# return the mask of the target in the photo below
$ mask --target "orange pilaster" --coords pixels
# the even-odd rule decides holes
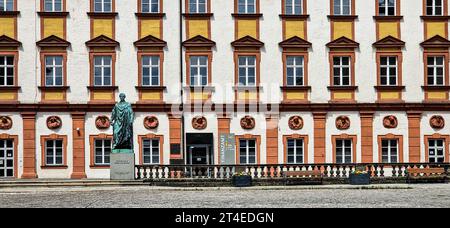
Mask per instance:
[[[407,113],[408,117],[408,127],[409,149],[409,162],[413,163],[417,163],[420,162],[420,154],[421,144],[420,135],[421,129],[420,125],[422,113],[420,112],[409,112]]]
[[[360,113],[361,123],[361,152],[362,158],[361,162],[364,163],[372,163],[373,161],[373,120],[374,112],[362,112]]]
[[[23,121],[23,172],[21,178],[26,179],[30,179],[37,178],[36,165],[36,113],[34,112],[21,113]]]
[[[73,171],[71,175],[71,179],[82,179],[86,178],[85,165],[85,113],[79,112],[75,112],[77,113],[72,113],[72,119],[73,151]]]
[[[267,159],[266,163],[269,164],[278,164],[278,140],[279,142],[278,128],[279,118],[277,117],[270,117],[266,118],[266,159]]]
[[[325,112],[315,112],[314,114],[313,112],[314,124],[314,163],[325,163],[326,147],[326,117],[327,113]]]

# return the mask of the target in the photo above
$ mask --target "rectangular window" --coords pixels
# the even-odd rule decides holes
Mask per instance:
[[[384,140],[383,138],[382,143],[382,163],[397,163],[399,162],[398,157],[398,140]]]
[[[0,0],[0,11],[14,11],[14,0]]]
[[[352,157],[353,149],[352,145],[353,143],[351,139],[337,139],[336,142],[335,155],[336,153],[336,163],[341,164],[353,163],[352,162]]]
[[[46,140],[45,143],[45,161],[47,166],[53,166],[64,165],[63,158],[63,140]]]
[[[110,157],[112,146],[112,140],[110,139],[96,139],[94,143],[95,149],[94,147],[95,153],[95,160],[94,164],[97,165],[110,165]]]
[[[351,15],[351,0],[333,0],[334,2],[334,7],[333,11],[334,15]]]
[[[189,0],[189,13],[207,13],[207,0]]]
[[[396,1],[398,0],[378,0],[378,4],[379,16],[395,16],[396,14]]]
[[[141,0],[141,9],[142,13],[159,13],[160,10],[159,3],[160,0]]]
[[[14,86],[14,79],[15,75],[14,74],[15,68],[14,61],[14,56],[0,56],[0,87],[3,86]]]
[[[444,77],[445,64],[444,66],[445,58],[442,56],[432,56],[428,57],[427,58],[427,85],[430,86],[445,86]]]
[[[99,13],[108,12],[112,12],[112,0],[94,0],[94,12],[101,12]]]
[[[142,86],[159,86],[160,84],[160,57],[158,56],[142,56]]]
[[[240,146],[239,150],[240,160],[240,164],[256,164],[256,156],[257,151],[256,144],[256,140],[254,139],[241,139],[239,142],[239,146]]]
[[[383,86],[396,86],[398,83],[397,77],[398,75],[397,57],[391,57],[393,56],[389,57],[381,57],[380,60],[380,85]]]
[[[44,11],[47,12],[62,12],[63,7],[62,4],[63,4],[62,1],[64,0],[45,0],[44,5]]]
[[[110,56],[95,56],[94,59],[94,86],[112,86],[112,57]]]
[[[290,56],[286,58],[286,68],[287,86],[303,86],[304,84],[304,57],[300,56]]]
[[[443,14],[443,0],[426,0],[426,15],[429,16],[442,16]]]
[[[160,164],[160,140],[156,139],[144,139],[142,148],[143,164],[147,165],[152,164]]]
[[[445,140],[441,139],[432,139],[428,141],[429,145],[428,144],[429,162],[432,163],[441,163],[445,162]]]
[[[45,86],[49,87],[56,86],[63,86],[63,57],[61,56],[46,56],[45,59]]]
[[[243,14],[252,14],[256,13],[256,6],[255,1],[257,0],[238,0],[238,13]]]
[[[350,81],[351,75],[351,65],[350,60],[351,62],[351,58],[347,56],[341,56],[339,57],[333,57],[333,86],[350,86],[351,84],[351,79]]]
[[[303,0],[285,0],[285,14],[290,15],[302,15],[303,13]]]
[[[204,86],[208,85],[208,56],[191,56],[190,59],[190,85],[193,86]]]
[[[239,81],[239,85],[244,86],[255,86],[256,84],[256,57],[254,56],[240,56],[238,59],[238,67]]]
[[[304,140],[302,139],[288,139],[287,142],[287,163],[290,164],[303,164],[304,162]]]

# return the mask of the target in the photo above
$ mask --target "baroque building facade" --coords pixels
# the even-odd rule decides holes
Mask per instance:
[[[281,164],[449,162],[450,127],[444,123],[450,121],[449,80],[448,0],[136,0],[0,0],[0,178],[108,178],[112,131],[109,120],[111,110],[120,92],[125,93],[136,114],[134,129],[136,164],[197,164]]]

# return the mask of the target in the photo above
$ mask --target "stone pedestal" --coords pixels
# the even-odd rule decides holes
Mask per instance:
[[[111,156],[110,177],[111,180],[134,180],[135,178],[135,160],[134,153],[113,153],[109,156]]]

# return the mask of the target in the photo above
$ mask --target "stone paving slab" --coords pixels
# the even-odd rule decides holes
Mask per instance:
[[[279,188],[258,187],[242,189],[232,188],[180,188],[139,186],[133,187],[86,187],[19,189],[0,189],[0,207],[59,207],[144,207],[183,208],[224,207],[239,208],[254,207],[259,208],[274,207],[278,208],[315,207],[439,207],[450,208],[450,184],[429,184],[427,185],[389,185],[391,188],[350,189],[346,186],[306,186]]]

